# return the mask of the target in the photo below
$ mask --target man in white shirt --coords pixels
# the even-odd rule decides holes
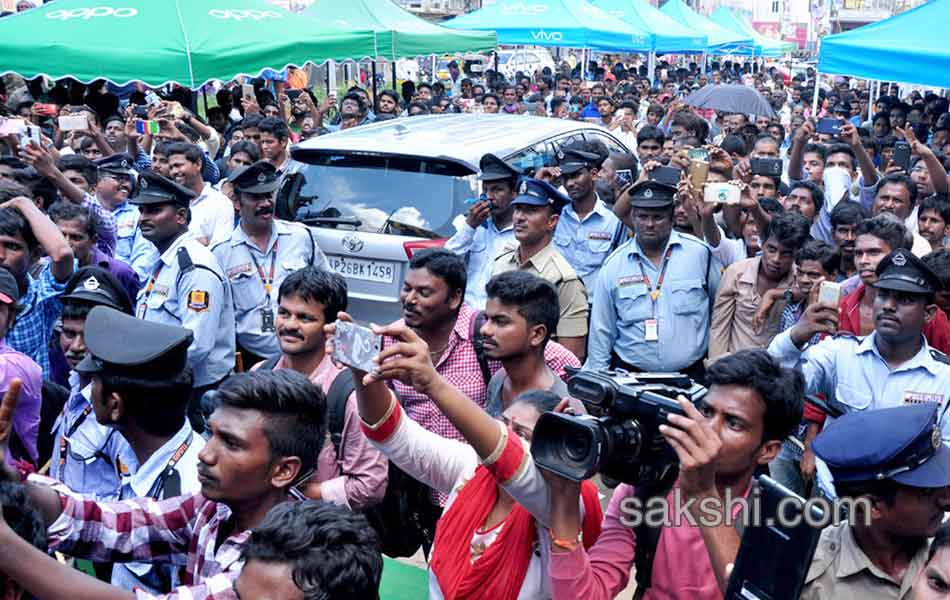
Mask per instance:
[[[178,184],[193,191],[196,195],[190,204],[191,216],[189,230],[199,242],[206,246],[228,239],[235,226],[235,215],[233,205],[230,199],[203,180],[202,173],[204,154],[199,147],[188,143],[174,143],[168,149],[170,177]]]

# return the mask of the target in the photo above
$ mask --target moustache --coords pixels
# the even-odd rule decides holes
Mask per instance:
[[[261,216],[273,214],[274,210],[273,207],[263,207],[255,210],[255,216]]]
[[[294,330],[279,330],[279,336],[296,338],[302,340],[305,339],[300,333]]]

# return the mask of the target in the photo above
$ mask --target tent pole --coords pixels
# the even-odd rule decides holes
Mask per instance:
[[[820,80],[820,72],[816,71],[815,80],[815,84],[813,96],[812,107],[812,113],[811,118],[817,118],[819,98]]]
[[[397,90],[398,88],[397,69],[395,56],[391,63],[391,67],[392,83],[393,90]]]
[[[655,51],[651,50],[648,55],[648,74],[647,76],[650,82],[651,87],[656,85],[654,79],[656,63],[656,56]]]
[[[372,62],[372,67],[371,71],[372,79],[372,90],[373,96],[372,101],[374,109],[373,109],[375,114],[378,110],[377,93],[377,71],[376,58]]]
[[[581,76],[582,80],[586,80],[587,59],[586,58],[586,48],[582,48],[581,57]]]

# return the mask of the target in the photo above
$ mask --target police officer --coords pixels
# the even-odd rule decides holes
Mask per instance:
[[[483,197],[471,207],[462,226],[446,243],[444,247],[454,253],[465,257],[468,276],[464,301],[475,309],[483,310],[487,301],[486,287],[491,275],[492,264],[498,256],[515,248],[517,244],[512,223],[513,208],[512,201],[516,194],[519,175],[518,171],[493,154],[485,154],[480,161]]]
[[[681,234],[673,229],[675,187],[652,181],[641,181],[630,190],[635,237],[622,245],[610,255],[601,269],[594,287],[590,333],[590,357],[584,367],[594,369],[618,367],[633,371],[679,371],[701,380],[704,373],[703,362],[708,346],[711,305],[719,285],[721,266],[705,243],[692,236]]]
[[[193,333],[189,329],[142,320],[104,306],[97,306],[90,311],[85,324],[86,357],[76,367],[76,371],[91,381],[91,400],[98,423],[115,427],[129,445],[118,457],[116,468],[120,478],[119,499],[146,498],[160,500],[201,491],[197,470],[199,452],[204,448],[204,440],[194,432],[185,415],[191,393],[192,375],[188,365]],[[152,594],[168,593],[179,582],[177,578],[178,567],[157,565],[151,562],[115,564],[112,575],[112,583],[130,590],[141,588]]]
[[[96,160],[99,171],[99,182],[97,186],[97,197],[105,208],[111,210],[116,222],[116,240],[115,257],[132,267],[143,281],[148,277],[148,267],[156,258],[155,248],[142,234],[138,226],[139,216],[139,209],[127,200],[134,192],[138,177],[137,173],[133,167],[133,160],[128,154],[120,153]],[[103,187],[109,187],[109,194],[104,194]]]
[[[796,326],[778,335],[769,346],[769,352],[789,367],[800,366],[806,380],[806,393],[822,394],[833,410],[844,413],[926,402],[944,406],[950,391],[950,358],[929,346],[922,333],[924,325],[932,320],[938,309],[934,302],[935,292],[941,288],[937,275],[909,250],[898,249],[883,259],[877,266],[877,293],[874,303],[875,331],[864,338],[842,333],[809,347],[804,336],[818,333],[835,334],[838,320],[838,308],[815,303],[809,306]],[[833,496],[830,476],[822,464],[818,463],[819,486],[824,495]],[[944,430],[950,436],[950,423],[944,422]]]
[[[565,148],[559,161],[564,188],[572,201],[562,211],[554,237],[555,245],[558,251],[576,271],[588,290],[593,290],[597,274],[610,252],[618,246],[625,236],[625,228],[610,208],[601,200],[596,192],[597,175],[604,159],[585,144]]]
[[[235,204],[240,213],[240,222],[228,239],[214,245],[211,250],[230,282],[236,322],[237,343],[242,352],[244,364],[248,366],[280,354],[275,325],[278,289],[287,275],[309,264],[329,270],[328,260],[316,243],[310,229],[305,225],[274,219],[274,193],[279,184],[280,179],[273,165],[264,161],[259,161],[232,174],[229,179],[235,190]]]
[[[113,500],[117,498],[119,483],[116,467],[116,458],[127,446],[125,439],[112,427],[100,424],[92,415],[90,378],[81,376],[75,369],[86,356],[85,327],[88,313],[96,306],[104,306],[132,315],[131,303],[120,281],[102,267],[91,266],[80,269],[69,279],[62,299],[63,309],[58,333],[59,345],[70,368],[68,379],[70,387],[68,400],[53,426],[54,439],[50,474],[73,490],[100,500]]]
[[[518,247],[499,256],[494,262],[492,275],[519,269],[529,272],[551,282],[558,291],[560,306],[560,318],[557,330],[557,341],[583,360],[586,350],[588,308],[587,293],[583,283],[568,262],[558,252],[553,243],[553,237],[562,209],[571,201],[547,182],[524,177],[519,183],[518,194],[512,202],[514,230]]]
[[[940,406],[931,402],[848,414],[828,426],[813,442],[814,453],[827,463],[834,477],[838,496],[854,500],[851,518],[823,530],[806,578],[801,600],[831,600],[900,599],[909,598],[912,584],[926,561],[928,550],[927,539],[934,536],[950,504],[950,447],[941,442]]]
[[[188,233],[189,205],[193,192],[155,173],[147,172],[141,176],[138,191],[131,201],[141,207],[140,227],[144,236],[155,246],[160,255],[149,267],[148,275],[136,301],[136,315],[149,321],[185,327],[195,334],[188,351],[188,362],[194,373],[195,399],[188,415],[199,434],[204,428],[197,402],[204,392],[215,388],[232,371],[235,354],[235,319],[230,287],[213,253]]]

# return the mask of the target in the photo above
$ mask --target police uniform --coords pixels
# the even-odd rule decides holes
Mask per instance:
[[[625,227],[609,207],[597,197],[592,211],[581,220],[572,203],[565,206],[561,213],[554,236],[554,242],[558,251],[574,269],[584,283],[587,290],[592,290],[600,269],[609,255],[625,237]],[[563,175],[570,176],[584,169],[595,168],[600,159],[598,155],[580,150],[566,149],[560,155],[560,168]]]
[[[53,425],[54,440],[50,474],[76,492],[93,497],[98,500],[114,500],[118,498],[119,481],[116,466],[117,457],[128,450],[128,443],[113,427],[101,424],[96,420],[91,402],[91,383],[74,371],[69,374],[70,393],[61,413]],[[121,283],[107,271],[99,267],[90,266],[80,269],[70,278],[62,298],[64,306],[74,303],[108,307],[131,314],[131,303]]]
[[[235,330],[234,309],[229,285],[217,261],[211,251],[184,231],[150,266],[145,285],[139,292],[136,303],[136,315],[149,321],[185,327],[194,333],[194,338],[188,350],[188,364],[194,369],[195,389],[212,387],[226,377],[233,368],[235,351]],[[136,204],[172,204],[187,208],[194,193],[157,174],[147,172],[141,176],[138,192],[131,201]]]
[[[157,381],[169,381],[180,375],[188,363],[193,334],[189,329],[141,320],[104,306],[92,308],[86,320],[85,337],[88,353],[75,370],[86,377],[105,374]],[[144,497],[160,500],[200,492],[201,486],[197,476],[198,455],[205,445],[203,438],[195,433],[186,418],[181,428],[141,464],[129,446],[119,455],[117,465],[120,478],[119,500]],[[179,567],[156,565],[152,562],[115,564],[111,583],[129,590],[140,588],[152,594],[167,593],[171,588],[180,584]]]
[[[815,454],[825,462],[838,482],[858,482],[889,479],[905,486],[935,489],[950,485],[950,447],[941,441],[940,409],[936,404],[926,403],[848,414],[829,425],[811,444]],[[911,594],[911,587],[926,561],[928,549],[927,539],[922,539],[902,578],[898,582],[873,564],[854,536],[854,529],[846,521],[823,530],[805,581],[801,600],[823,600],[908,599]]]
[[[497,257],[518,247],[512,224],[499,230],[490,215],[479,227],[472,228],[463,220],[459,229],[445,244],[445,249],[465,257],[467,265],[467,280],[465,302],[477,310],[484,310],[487,299],[486,287],[492,273],[492,265]],[[493,154],[485,154],[480,161],[481,179],[484,183],[510,180],[514,186],[520,175],[518,171]]]
[[[533,256],[522,262],[517,248],[501,255],[494,261],[493,275],[520,269],[538,276],[552,283],[558,291],[560,308],[560,317],[556,334],[558,338],[573,338],[587,336],[587,321],[589,312],[586,288],[570,264],[559,254],[552,241]],[[519,184],[518,194],[511,204],[521,204],[537,206],[551,206],[557,214],[570,200],[548,183],[530,178],[523,178]]]
[[[274,219],[266,249],[263,253],[248,236],[240,224],[232,232],[230,238],[213,246],[212,251],[230,283],[236,322],[237,341],[242,348],[259,357],[266,359],[280,354],[275,325],[278,290],[284,279],[293,272],[310,264],[328,270],[329,264],[324,254],[316,243],[310,229],[301,224]],[[280,182],[277,172],[270,163],[259,161],[233,174],[229,179],[238,193],[270,194],[276,190]]]
[[[916,355],[893,370],[881,355],[876,343],[877,331],[865,337],[840,334],[799,350],[791,340],[791,330],[786,330],[773,340],[767,351],[789,368],[799,367],[804,375],[807,394],[822,394],[832,407],[845,413],[898,406],[904,404],[932,403],[944,407],[950,390],[950,358],[929,346],[921,332],[921,347]],[[940,287],[939,279],[922,261],[907,250],[899,249],[880,262],[877,268],[878,279],[874,287],[916,294],[932,293]],[[818,462],[818,479],[820,490],[830,497],[834,494],[829,473],[823,463]],[[944,437],[950,440],[950,418],[943,423]]]
[[[707,244],[695,237],[672,230],[659,268],[644,254],[635,236],[610,255],[602,268],[594,286],[590,333],[586,368],[601,369],[618,366],[637,371],[684,371],[695,377],[703,375],[702,362],[708,347],[711,306],[720,282],[721,265]],[[631,188],[631,205],[635,208],[671,208],[676,190],[671,186],[647,180]]]
[[[154,246],[143,237],[138,227],[139,213],[137,206],[125,200],[111,209],[116,222],[116,240],[115,257],[130,266],[143,282],[148,276],[147,267],[157,258],[157,252]],[[137,173],[133,167],[134,162],[128,154],[121,153],[99,159],[96,163],[101,173],[111,173],[131,177],[134,185],[137,178]]]

